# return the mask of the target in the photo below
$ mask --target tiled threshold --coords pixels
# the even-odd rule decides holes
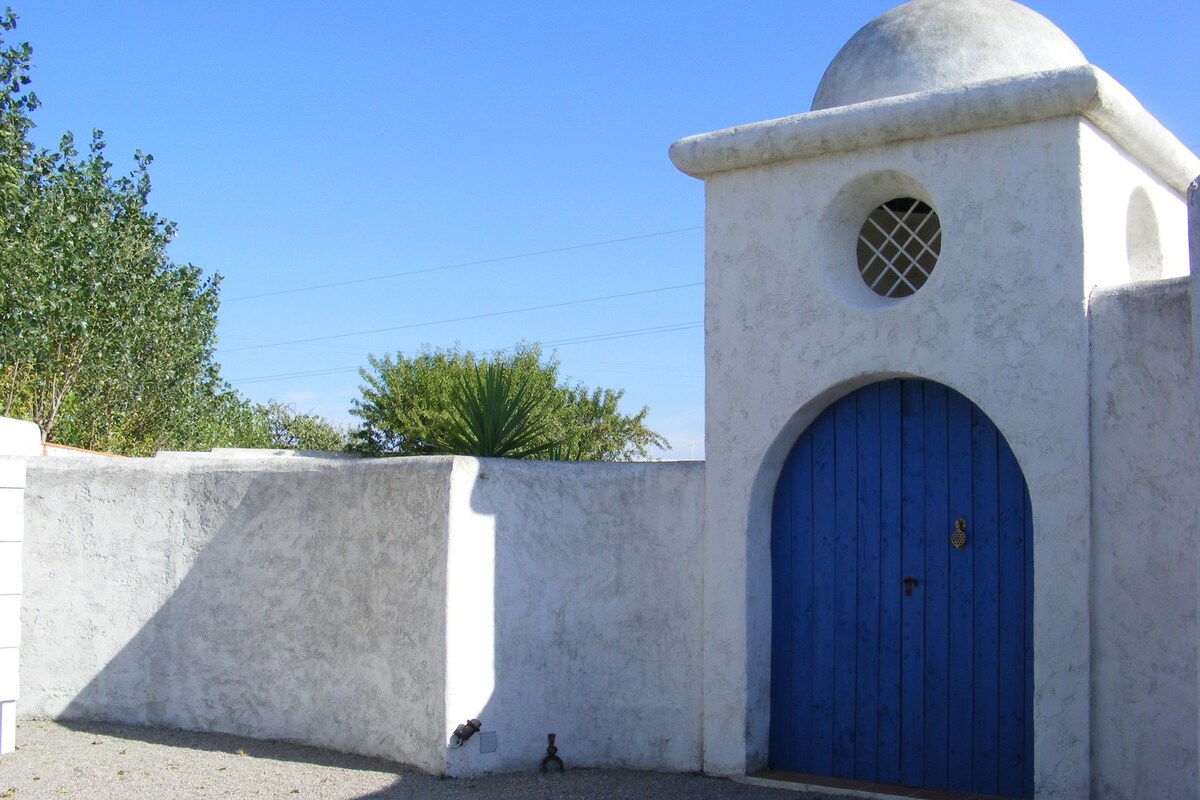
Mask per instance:
[[[916,789],[904,786],[781,771],[768,769],[736,780],[753,785],[800,791],[810,791],[828,795],[886,800],[893,798],[918,798],[922,800],[1015,800],[997,796],[926,789]]]

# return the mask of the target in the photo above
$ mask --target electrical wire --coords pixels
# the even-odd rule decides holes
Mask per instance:
[[[556,347],[674,332],[698,328],[703,326],[702,320],[654,327],[605,333],[589,336],[541,342],[536,344],[545,347]],[[362,367],[360,365],[290,373],[256,376],[228,381],[232,385],[242,385],[297,378],[303,378],[356,372]],[[512,347],[494,349],[480,349],[474,352],[491,353],[502,353],[512,350]]]
[[[225,303],[267,298],[272,297],[386,280],[402,277],[502,262],[532,257],[566,252],[658,237],[693,231],[702,230],[703,226],[689,227],[633,236],[579,244],[464,262],[382,275],[274,291],[222,299]]]
[[[335,334],[225,349],[220,350],[221,354],[307,343],[396,331],[434,325],[468,321],[562,307],[572,306],[702,286],[703,282],[691,283],[582,299],[479,314],[368,330]]]

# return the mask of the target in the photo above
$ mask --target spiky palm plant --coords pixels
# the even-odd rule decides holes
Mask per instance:
[[[438,445],[440,452],[467,455],[523,459],[536,457],[552,451],[559,446],[548,405],[549,391],[530,380],[522,380],[520,373],[501,362],[478,363],[464,374],[460,382],[451,417]]]

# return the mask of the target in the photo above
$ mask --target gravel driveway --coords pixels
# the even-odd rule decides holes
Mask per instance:
[[[605,800],[649,798],[653,800],[827,800],[823,796],[752,786],[715,778],[618,770],[578,769],[544,775],[537,771],[471,779],[439,779],[381,760],[286,743],[261,741],[226,735],[92,723],[62,723],[25,719],[17,725],[17,752],[0,758],[0,798],[15,800],[70,797],[94,800],[138,798],[306,798],[378,800],[412,798],[497,800],[501,798],[532,798],[536,800]]]

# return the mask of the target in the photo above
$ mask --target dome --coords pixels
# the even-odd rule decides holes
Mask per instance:
[[[1085,56],[1066,34],[1043,16],[1011,0],[912,0],[879,16],[856,33],[837,54],[820,81],[811,109],[816,110],[924,91],[952,88],[982,81],[1088,64]]]

